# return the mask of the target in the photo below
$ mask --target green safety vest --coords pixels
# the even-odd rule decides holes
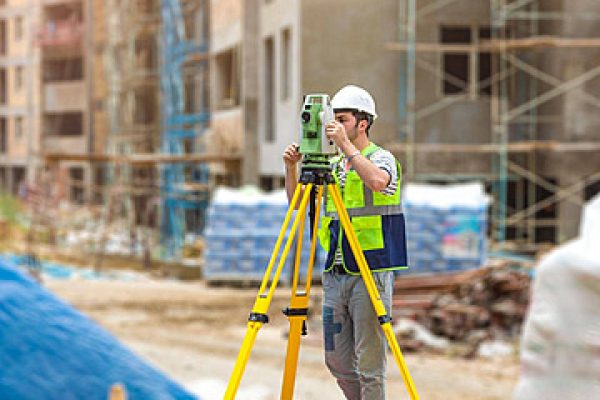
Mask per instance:
[[[396,161],[398,172],[398,185],[393,196],[371,191],[363,182],[357,172],[352,169],[347,172],[345,186],[341,189],[338,174],[338,170],[342,156],[331,159],[334,178],[337,186],[341,192],[343,203],[346,208],[359,243],[371,270],[375,271],[396,270],[408,268],[405,234],[405,224],[401,204],[400,187],[401,165]],[[325,212],[320,220],[319,239],[323,248],[328,254],[324,271],[329,271],[333,266],[336,250],[339,246],[342,251],[343,266],[349,274],[359,274],[359,269],[341,225],[330,193],[326,193],[325,202]],[[368,158],[382,149],[371,142],[366,148],[361,151],[362,155]]]

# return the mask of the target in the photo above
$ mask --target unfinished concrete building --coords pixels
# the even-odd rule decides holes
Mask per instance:
[[[34,78],[39,75],[39,50],[31,45],[36,39],[34,27],[38,26],[39,14],[36,1],[1,1],[0,6],[0,190],[17,195],[20,186],[33,177],[35,155],[39,150],[40,129],[39,124],[39,80]]]
[[[211,41],[213,53],[213,109],[212,134],[230,150],[243,153],[242,182],[259,184],[265,189],[282,186],[283,169],[280,155],[285,145],[299,136],[297,120],[303,94],[314,92],[333,93],[348,82],[364,86],[375,96],[379,117],[372,130],[372,139],[393,151],[403,163],[405,181],[445,182],[484,181],[495,201],[491,214],[491,233],[496,242],[512,241],[522,249],[535,250],[540,244],[562,242],[576,234],[581,204],[600,190],[600,157],[595,156],[600,147],[600,122],[597,117],[600,49],[600,3],[588,0],[553,1],[461,0],[382,0],[374,7],[365,7],[365,1],[257,1],[213,0]]]
[[[160,4],[159,0],[135,1],[113,1],[107,2],[104,22],[106,23],[106,39],[103,56],[103,67],[108,84],[106,95],[107,112],[109,133],[104,151],[112,155],[148,154],[160,151],[160,123],[161,111],[159,107],[159,70],[158,47],[160,23]],[[137,209],[144,209],[148,199],[158,194],[157,175],[154,166],[138,168],[127,166],[107,165],[112,168],[105,169],[106,179],[115,188],[121,188],[120,195],[125,195],[124,199],[125,207],[130,207],[134,219]]]
[[[208,195],[206,168],[196,156],[205,152],[203,136],[209,118],[208,107],[208,71],[207,67],[208,1],[152,0],[110,0],[105,9],[106,34],[104,57],[104,67],[107,84],[106,102],[110,133],[107,138],[105,165],[107,189],[105,193],[106,207],[105,220],[111,220],[113,214],[126,218],[133,238],[139,228],[159,228],[164,257],[180,258],[185,238],[201,234]],[[146,155],[146,162],[134,162],[134,157]],[[117,199],[118,209],[112,210]]]
[[[0,7],[0,48],[4,53],[0,75],[0,99],[5,102],[0,123],[0,183],[3,189],[17,196],[22,183],[37,184],[44,164],[44,153],[80,155],[95,152],[101,148],[104,129],[93,116],[102,109],[102,103],[94,100],[94,34],[93,29],[94,2],[79,0],[62,0],[50,1],[30,0],[5,2]],[[59,162],[52,179],[61,189],[56,191],[62,199],[74,204],[88,204],[93,198],[94,173],[88,160],[82,159],[65,160]]]
[[[38,39],[40,50],[40,80],[41,100],[40,121],[42,134],[40,148],[43,153],[70,154],[88,154],[94,151],[95,133],[93,122],[93,94],[92,90],[93,74],[93,35],[92,28],[93,14],[92,3],[87,1],[55,1],[41,3]],[[86,204],[91,200],[92,170],[90,163],[85,160],[66,160],[60,162],[59,171],[65,182],[66,200],[76,204]]]

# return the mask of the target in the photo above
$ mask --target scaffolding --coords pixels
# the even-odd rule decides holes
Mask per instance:
[[[107,87],[106,101],[109,130],[105,152],[114,159],[131,157],[137,154],[159,153],[160,149],[160,114],[158,44],[160,29],[160,10],[157,0],[108,0],[106,4],[106,41],[104,53]],[[97,251],[96,269],[100,268],[108,231],[115,219],[126,220],[133,253],[139,242],[148,243],[147,237],[153,229],[158,199],[160,194],[156,166],[152,164],[111,162],[103,163],[106,187],[104,194],[103,225]]]
[[[553,243],[569,239],[558,235],[559,221],[557,213],[545,216],[543,211],[564,203],[580,208],[584,201],[581,194],[583,188],[600,183],[600,171],[593,167],[567,184],[554,182],[543,176],[540,159],[552,154],[588,157],[600,150],[600,140],[580,141],[551,134],[567,130],[564,126],[576,117],[567,114],[568,109],[551,104],[560,96],[567,95],[597,112],[600,107],[600,98],[588,90],[591,82],[600,76],[600,68],[597,63],[600,47],[600,38],[572,34],[554,35],[566,20],[572,25],[577,21],[596,25],[596,30],[586,30],[597,34],[600,20],[600,9],[588,10],[583,2],[572,1],[567,5],[536,0],[489,0],[489,35],[479,32],[478,39],[469,43],[443,43],[420,40],[420,33],[428,31],[422,26],[425,19],[468,0],[435,0],[424,2],[413,0],[399,0],[399,42],[387,44],[389,49],[400,52],[399,100],[399,134],[402,142],[391,146],[393,151],[404,156],[408,179],[419,181],[460,181],[479,179],[486,181],[494,199],[491,215],[491,237],[497,245],[512,245],[521,250],[534,251],[540,246],[540,229],[551,228],[555,233]],[[418,139],[435,115],[464,100],[477,100],[481,89],[489,91],[489,137],[486,143],[422,143]],[[461,154],[472,157],[490,155],[490,168],[471,175],[421,173],[417,158],[421,155]],[[416,78],[419,70],[427,71],[456,90],[453,96],[440,96],[432,102],[424,102],[420,97],[420,81]],[[570,55],[582,58],[581,69],[567,78],[547,67],[549,61]],[[458,76],[440,66],[445,60],[444,55],[467,54],[470,69],[467,77]],[[478,82],[478,65],[487,58],[489,62],[489,76]],[[587,110],[586,118],[595,119],[594,112]],[[436,55],[429,59],[422,54]],[[476,81],[478,85],[467,84]]]
[[[204,213],[208,200],[208,164],[215,163],[239,167],[240,156],[206,154],[203,138],[209,124],[208,91],[208,40],[209,0],[96,0],[85,3],[90,25],[86,45],[86,57],[97,56],[103,63],[92,68],[92,59],[85,63],[88,81],[90,114],[86,121],[90,126],[99,122],[98,131],[103,132],[103,122],[109,123],[106,136],[90,137],[90,148],[85,151],[67,148],[45,149],[41,155],[47,168],[37,171],[63,190],[66,183],[57,168],[61,162],[91,165],[96,175],[90,185],[81,177],[69,180],[70,186],[80,191],[91,187],[93,203],[103,205],[92,245],[96,256],[95,267],[100,270],[111,232],[128,233],[131,255],[149,256],[151,245],[150,237],[160,239],[162,257],[176,260],[182,257],[185,237],[189,234],[200,235],[204,224]],[[60,23],[53,37],[40,36],[42,45],[62,45],[82,28]],[[32,243],[40,230],[38,225],[56,221],[49,218],[37,218],[40,210],[50,211],[38,205],[27,243]],[[63,197],[61,192],[51,198],[56,203]],[[47,194],[39,197],[46,201],[51,200]]]
[[[110,0],[108,18],[108,33],[106,57],[109,92],[108,104],[111,132],[107,154],[111,160],[121,160],[110,164],[108,180],[111,184],[111,196],[120,196],[125,192],[123,211],[129,219],[133,238],[137,226],[145,224],[160,227],[161,257],[169,259],[181,259],[186,234],[199,235],[203,227],[204,211],[208,201],[208,167],[204,160],[193,156],[205,153],[202,138],[209,124],[208,98],[208,1],[164,0]],[[156,154],[140,163],[135,160],[137,155],[145,156]],[[106,207],[107,217],[115,213]],[[105,204],[112,204],[110,197]]]
[[[176,157],[194,153],[204,153],[205,149],[203,140],[210,118],[208,103],[208,1],[161,0],[162,32],[161,47],[160,77],[162,93],[162,131],[161,142],[162,152]],[[166,163],[161,166],[161,240],[166,258],[181,259],[183,246],[187,235],[193,239],[201,234],[204,224],[204,215],[209,199],[209,172],[207,164],[181,163]]]

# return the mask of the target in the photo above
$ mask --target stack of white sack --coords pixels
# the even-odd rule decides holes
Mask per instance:
[[[403,203],[406,219],[407,248],[409,256],[410,273],[440,273],[479,268],[486,263],[487,253],[487,217],[490,198],[485,192],[483,184],[478,182],[449,185],[434,185],[418,183],[407,183],[403,190]]]
[[[521,356],[522,374],[515,392],[515,400],[583,400],[600,399],[600,195],[596,195],[584,208],[581,221],[580,234],[578,238],[559,247],[542,259],[537,268],[530,308],[524,329]]]

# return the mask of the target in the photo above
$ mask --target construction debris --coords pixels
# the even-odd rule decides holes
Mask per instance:
[[[444,347],[431,345],[431,340],[423,340],[423,335],[415,328],[397,330],[398,340],[403,348],[409,350],[418,350],[422,348],[437,350],[443,349],[467,357],[475,356],[481,344],[485,342],[510,342],[519,336],[529,299],[530,277],[526,271],[515,269],[506,261],[478,269],[458,273],[423,275],[401,277],[396,280],[393,304],[396,319],[408,319],[417,323],[420,329],[425,327],[434,337],[449,339],[455,345]],[[486,354],[497,353],[489,350]]]

